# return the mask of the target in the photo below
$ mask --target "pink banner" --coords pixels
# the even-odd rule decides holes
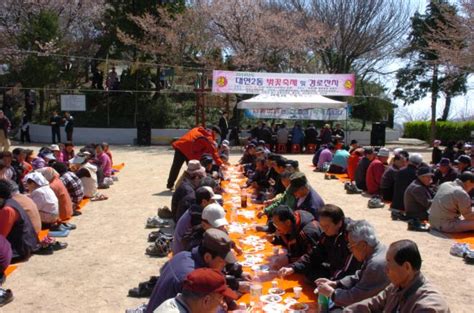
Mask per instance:
[[[268,73],[246,72],[222,71],[215,70],[213,73],[213,81],[212,92],[217,93],[257,94],[315,94],[331,96],[353,96],[355,93],[355,74],[303,74],[281,73]]]

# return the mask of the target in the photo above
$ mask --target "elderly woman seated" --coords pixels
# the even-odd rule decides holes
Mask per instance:
[[[26,175],[24,181],[25,181],[30,198],[34,201],[38,209],[41,219],[42,224],[46,226],[56,223],[59,217],[59,211],[58,200],[54,192],[50,187],[48,182],[42,174],[37,172],[33,172]]]

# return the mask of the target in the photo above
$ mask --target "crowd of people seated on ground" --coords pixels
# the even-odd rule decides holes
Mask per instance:
[[[258,218],[267,217],[267,224],[255,226],[257,231],[265,232],[273,244],[282,245],[285,249],[271,257],[270,265],[282,278],[297,272],[303,274],[307,283],[317,287],[319,293],[329,298],[337,308],[352,312],[391,312],[397,310],[404,312],[420,311],[449,312],[449,308],[439,292],[421,274],[421,257],[416,244],[410,240],[402,240],[392,243],[388,249],[379,241],[371,224],[364,220],[355,221],[346,216],[340,207],[325,202],[300,170],[298,162],[269,151],[266,141],[251,137],[239,162],[239,166],[247,180],[243,187],[252,187],[253,194],[249,196],[255,204],[264,204],[257,214]],[[129,297],[150,297],[148,303],[127,312],[188,312],[193,307],[205,305],[205,312],[230,311],[237,309],[236,299],[249,291],[252,275],[245,272],[237,261],[236,256],[242,254],[242,249],[229,237],[227,216],[222,203],[220,180],[229,180],[225,173],[229,163],[220,159],[218,143],[219,127],[206,128],[200,127],[191,130],[175,143],[175,155],[167,188],[175,188],[171,202],[171,209],[165,207],[158,209],[158,215],[147,220],[147,227],[162,227],[159,231],[152,232],[149,236],[155,243],[148,248],[156,250],[147,254],[170,258],[157,274],[129,291]],[[361,149],[354,142],[348,153],[340,153],[339,167],[348,170],[349,160],[354,152],[360,158],[369,155],[368,162],[351,162],[352,170],[355,175],[366,174],[374,159],[378,158],[371,171],[378,177],[369,182],[378,191],[384,173],[382,169],[389,158],[389,152],[386,148],[376,153],[370,148]],[[205,136],[204,146],[200,150],[191,145],[197,140],[196,133]],[[167,225],[166,218],[175,220],[176,226],[171,234],[166,234]],[[186,160],[188,166],[176,185],[177,171]],[[209,274],[209,286],[205,291],[200,283],[205,272]],[[195,290],[204,290],[197,295],[190,288],[190,283],[196,280]],[[366,168],[363,174],[358,168],[360,163]],[[328,148],[331,155],[340,149]],[[411,157],[413,163],[421,160]],[[325,168],[331,168],[330,162]]]
[[[425,162],[420,153],[410,153],[400,148],[396,148],[392,151],[384,147],[376,149],[372,147],[357,147],[353,140],[351,147],[342,147],[337,151],[332,144],[321,147],[316,153],[313,161],[317,171],[324,171],[327,179],[336,178],[335,174],[347,173],[349,180],[344,186],[348,194],[364,194],[370,197],[368,208],[383,208],[387,202],[390,206],[392,219],[408,221],[408,230],[427,231],[431,228],[444,232],[461,232],[474,230],[474,213],[472,207],[474,191],[474,157],[474,153],[468,145],[458,143],[454,149],[452,144],[448,144],[445,150],[441,151],[439,147],[439,141],[435,141],[431,162]]]
[[[67,247],[67,243],[56,241],[54,235],[61,236],[77,227],[70,222],[72,216],[80,215],[80,204],[83,199],[89,199],[93,201],[108,199],[105,195],[99,193],[98,189],[107,189],[117,179],[112,168],[112,154],[107,144],[90,144],[80,149],[76,152],[72,143],[61,145],[53,145],[40,148],[37,154],[32,150],[18,147],[10,151],[0,152],[0,284],[4,277],[4,272],[9,264],[27,261],[33,254],[48,255]],[[13,297],[11,290],[0,289],[0,306],[11,301]],[[48,235],[40,236],[41,230],[49,230]]]

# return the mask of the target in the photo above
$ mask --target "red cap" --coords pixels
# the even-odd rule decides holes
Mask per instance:
[[[207,294],[215,292],[233,300],[237,300],[238,295],[227,286],[224,275],[220,272],[214,269],[206,268],[200,268],[195,270],[188,274],[184,282],[183,289],[199,293]]]

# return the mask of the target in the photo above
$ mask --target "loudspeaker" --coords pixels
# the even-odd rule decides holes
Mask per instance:
[[[374,122],[376,123],[372,123],[372,127],[370,145],[373,146],[385,146],[385,142],[386,138],[385,133],[386,126],[385,122]]]
[[[151,126],[150,122],[144,121],[139,121],[141,122],[137,122],[137,145],[146,146],[150,146],[151,144]]]

